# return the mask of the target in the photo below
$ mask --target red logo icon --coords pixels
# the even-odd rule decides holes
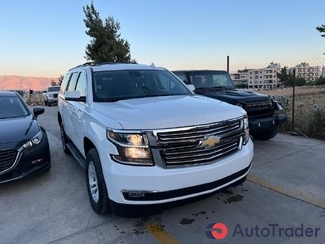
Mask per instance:
[[[207,237],[211,239],[216,239],[220,240],[225,238],[227,236],[228,232],[228,228],[222,223],[212,223],[207,225],[206,230],[205,232]]]

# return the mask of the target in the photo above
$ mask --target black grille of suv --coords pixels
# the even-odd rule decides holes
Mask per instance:
[[[250,103],[246,103],[244,108],[246,111],[249,118],[268,116],[272,114],[272,109],[271,105],[272,105],[270,101],[255,101],[257,102],[250,101]]]
[[[55,94],[53,95],[55,99],[56,98],[58,97],[58,94]]]
[[[243,131],[242,118],[237,118],[237,119],[199,126],[188,128],[157,132],[158,144],[167,167],[176,167],[189,166],[213,163],[224,157],[232,154],[239,150],[242,139]]]
[[[17,150],[4,150],[0,151],[0,173],[1,173],[12,167],[15,162],[17,155]]]

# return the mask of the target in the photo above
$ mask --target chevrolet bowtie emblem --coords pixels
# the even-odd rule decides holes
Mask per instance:
[[[201,141],[200,142],[199,146],[202,147],[209,148],[215,146],[215,145],[220,143],[220,140],[221,138],[217,136],[209,136],[209,137]]]

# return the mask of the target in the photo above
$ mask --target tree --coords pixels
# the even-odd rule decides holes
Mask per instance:
[[[320,35],[323,37],[325,37],[325,25],[321,25],[323,26],[317,26],[316,29],[317,30],[321,33],[324,33]]]
[[[57,81],[56,81],[52,79],[51,80],[51,85],[54,86],[60,86],[62,83],[64,77],[65,76],[61,75],[57,78]]]
[[[64,78],[64,76],[60,74],[58,78],[58,80],[57,85],[61,85]]]
[[[104,22],[102,20],[99,15],[99,12],[96,10],[92,1],[90,5],[83,6],[83,10],[85,14],[84,22],[87,29],[89,29],[84,32],[91,37],[90,43],[86,47],[85,54],[86,54],[84,58],[88,61],[97,62],[129,62],[136,63],[136,61],[131,59],[130,49],[130,45],[128,41],[123,39],[119,33],[120,23],[110,16],[106,18]]]
[[[296,86],[302,86],[306,85],[307,82],[306,81],[303,77],[299,77],[295,79],[297,80],[295,82]]]
[[[285,86],[293,86],[293,75],[289,74],[286,67],[285,67],[283,68],[282,68],[280,73],[277,73],[277,76],[281,83]]]
[[[325,77],[321,77],[319,78],[316,80],[315,80],[314,84],[317,85],[325,85]]]

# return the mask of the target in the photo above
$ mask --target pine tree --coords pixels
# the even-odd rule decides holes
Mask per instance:
[[[323,25],[321,26],[316,27],[316,31],[317,29],[320,33],[324,33],[320,36],[325,37],[325,25]]]
[[[128,41],[121,38],[121,34],[119,33],[120,27],[120,23],[114,20],[112,16],[107,17],[104,22],[100,17],[98,12],[95,8],[92,1],[91,4],[83,7],[83,10],[85,14],[84,22],[87,29],[85,32],[87,35],[91,37],[90,43],[87,44],[85,52],[85,60],[93,62],[129,62],[136,63],[136,61],[131,59],[130,49],[130,45]]]

